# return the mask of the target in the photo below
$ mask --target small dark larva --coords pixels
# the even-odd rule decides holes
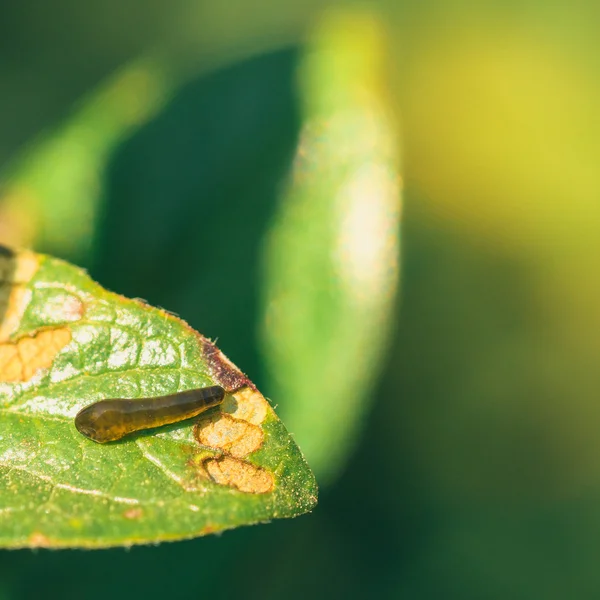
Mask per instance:
[[[170,395],[137,399],[109,399],[96,402],[82,409],[75,417],[75,426],[80,433],[94,441],[102,443],[118,440],[129,433],[174,423],[194,417],[205,411],[222,403],[225,395],[225,390],[218,385],[204,388],[194,389]]]

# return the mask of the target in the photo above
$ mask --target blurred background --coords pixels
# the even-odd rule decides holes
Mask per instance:
[[[10,0],[0,8],[0,241],[57,255],[87,268],[104,287],[175,311],[221,347],[258,384],[302,448],[320,483],[320,503],[311,515],[175,544],[103,551],[5,551],[0,553],[0,599],[44,598],[365,598],[550,599],[600,597],[600,281],[598,263],[600,252],[600,51],[597,30],[600,8],[592,3],[413,1],[382,0],[365,3],[175,0],[137,2],[56,0],[50,4]]]

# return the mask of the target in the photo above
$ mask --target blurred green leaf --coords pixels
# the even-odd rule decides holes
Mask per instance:
[[[7,547],[99,547],[145,543],[193,537],[242,525],[301,514],[311,509],[316,501],[316,485],[311,471],[274,412],[250,381],[207,340],[173,315],[104,290],[79,269],[56,259],[23,251],[15,255],[4,249],[0,264],[4,282],[4,316],[0,333],[0,477],[0,545]],[[74,429],[73,418],[80,408],[102,398],[155,396],[217,384],[229,391],[221,409],[197,421],[195,428],[188,422],[132,436],[119,443],[100,445],[85,438]]]
[[[398,275],[400,190],[395,122],[387,109],[383,82],[384,33],[380,23],[368,12],[332,12],[320,23],[300,70],[300,85],[304,108],[304,124],[291,179],[265,244],[263,351],[272,383],[271,396],[285,400],[282,409],[318,476],[332,477],[339,469],[358,432],[360,418],[367,412],[369,395],[378,373],[389,334]]]

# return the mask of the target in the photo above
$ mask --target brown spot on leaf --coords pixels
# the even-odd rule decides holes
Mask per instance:
[[[221,412],[206,416],[198,421],[194,429],[194,434],[199,444],[223,452],[221,456],[206,457],[200,456],[191,463],[195,466],[197,477],[208,477],[217,484],[232,487],[246,493],[268,493],[274,488],[274,477],[270,471],[242,460],[260,448],[264,441],[264,433],[261,425],[270,411],[270,406],[251,381],[209,340],[201,338],[204,358],[208,364],[214,381],[223,387],[228,393],[221,407]]]
[[[227,414],[217,413],[198,422],[194,431],[196,438],[202,445],[220,449],[236,458],[243,458],[260,448],[263,442],[264,435],[261,427],[234,418]]]
[[[201,530],[201,535],[208,535],[214,533],[220,529],[217,526],[210,524],[206,526]]]
[[[202,352],[211,372],[213,379],[227,391],[232,391],[244,386],[254,387],[251,381],[210,341],[202,337]]]
[[[0,341],[8,340],[10,336],[18,327],[31,295],[26,286],[31,280],[39,266],[39,259],[37,255],[28,251],[22,251],[16,252],[2,245],[3,250],[0,254]]]
[[[131,508],[127,510],[123,513],[124,518],[132,520],[136,520],[141,518],[143,515],[143,511],[142,509],[138,507],[139,508]]]
[[[55,323],[60,324],[67,322],[72,322],[80,320],[84,316],[85,308],[81,299],[73,294],[64,292],[63,294],[57,294],[47,301],[44,306],[40,307],[40,314],[44,321],[49,324]]]
[[[35,532],[30,535],[28,542],[30,547],[49,548],[53,546],[52,541],[48,537],[43,534],[39,532]]]
[[[41,369],[50,367],[55,357],[71,340],[71,333],[68,327],[43,330],[34,335],[21,338],[14,342],[0,343],[0,381],[7,382],[24,382],[29,380]]]
[[[222,411],[230,414],[237,419],[243,420],[255,425],[260,425],[264,420],[269,410],[269,405],[260,392],[252,387],[245,387],[226,397],[222,406]]]
[[[274,487],[274,481],[271,473],[250,463],[228,456],[224,456],[217,459],[210,459],[205,462],[205,467],[213,481],[218,484],[233,487],[243,492],[260,494],[272,491]]]

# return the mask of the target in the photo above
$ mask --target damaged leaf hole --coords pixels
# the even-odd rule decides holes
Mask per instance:
[[[261,448],[264,442],[264,432],[260,426],[266,417],[268,410],[268,404],[262,395],[255,389],[245,387],[226,397],[221,411],[201,418],[194,427],[194,436],[198,443],[205,448],[214,450],[198,454],[192,461],[192,465],[196,467],[200,474],[211,479],[214,483],[231,487],[243,492],[262,494],[274,490],[274,478],[272,473],[245,460],[248,456]]]
[[[62,351],[71,340],[71,332],[69,327],[58,327],[39,330],[32,335],[26,335],[15,341],[0,343],[0,378],[1,382],[13,383],[28,382],[38,371],[51,367],[57,354]]]

